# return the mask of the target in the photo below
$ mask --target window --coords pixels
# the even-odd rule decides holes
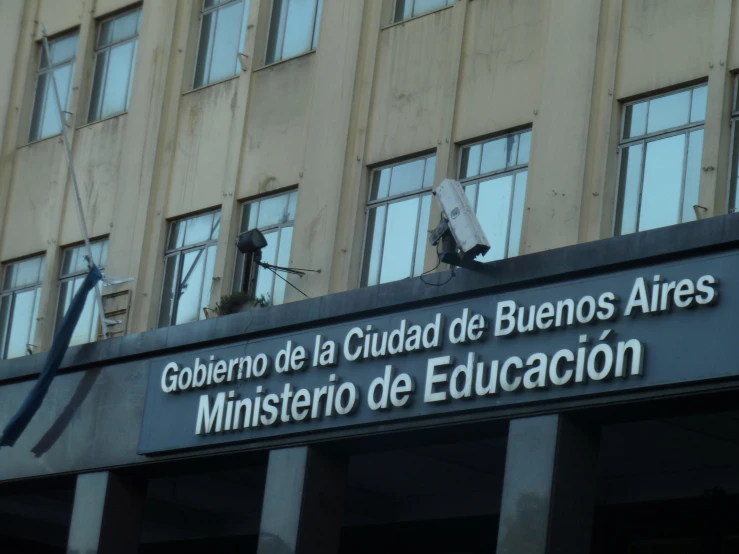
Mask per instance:
[[[220,224],[220,212],[211,212],[170,223],[165,260],[164,278],[159,317],[159,327],[197,321],[206,317],[203,308],[209,304],[217,242]]]
[[[203,7],[200,17],[200,31],[193,87],[198,88],[237,75],[241,69],[237,53],[242,53],[245,41],[250,0],[204,0]]]
[[[731,128],[731,133],[732,157],[730,173],[729,194],[729,201],[728,208],[729,212],[734,212],[739,211],[739,196],[738,192],[739,186],[739,95],[739,76],[735,79],[734,96],[732,105]]]
[[[62,120],[59,114],[51,78],[52,72],[57,84],[62,110],[68,110],[74,72],[78,35],[74,34],[50,41],[49,46],[51,57],[50,63],[41,44],[41,53],[36,80],[29,141],[34,141],[61,133],[62,127]]]
[[[485,262],[518,255],[527,181],[531,131],[527,130],[468,146],[463,149],[460,167],[460,180],[480,222],[491,246],[490,250],[477,260]]]
[[[266,63],[271,63],[316,49],[323,0],[273,0],[269,35],[267,48]]]
[[[420,275],[423,271],[435,162],[435,154],[386,167],[373,170],[371,177],[370,195],[367,210],[367,217],[361,285],[369,286]]]
[[[706,85],[696,87],[625,105],[624,109],[619,152],[619,183],[615,230],[616,234],[624,234],[666,226],[696,219],[693,207],[697,203],[706,106]]]
[[[58,328],[75,294],[84,280],[89,270],[86,247],[83,245],[64,249],[60,275],[59,297],[56,313],[56,328]],[[87,297],[82,313],[71,338],[70,345],[77,345],[96,341],[100,332],[100,317],[94,290]],[[93,242],[91,246],[94,263],[103,271],[107,259],[108,239]]]
[[[397,22],[401,21],[452,5],[454,0],[395,0],[394,21]]]
[[[239,232],[241,234],[252,229],[260,229],[267,241],[267,246],[262,249],[262,261],[274,265],[285,267],[289,265],[291,247],[298,191],[287,193],[243,204]],[[255,265],[252,257],[239,253],[237,259],[234,281],[234,292],[245,291],[252,293],[255,299],[261,299],[268,305],[277,305],[284,302],[286,282],[269,270]],[[278,272],[283,277],[287,276],[283,273]]]
[[[44,270],[44,257],[40,256],[5,265],[2,285],[0,292],[0,359],[8,359],[22,356],[30,352],[29,348],[34,338],[40,296]]]
[[[141,9],[138,9],[100,23],[95,53],[94,71],[88,117],[88,123],[128,111],[138,42]]]

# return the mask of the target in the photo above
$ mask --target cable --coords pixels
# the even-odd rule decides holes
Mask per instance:
[[[439,251],[439,243],[437,243],[436,248],[437,260],[437,264],[431,269],[423,273],[419,277],[423,283],[429,286],[434,286],[439,287],[448,284],[456,275],[453,266],[452,268],[450,277],[445,282],[441,283],[432,283],[425,280],[423,276],[433,272],[442,264]]]
[[[301,290],[296,286],[291,283],[286,279],[280,275],[268,264],[260,262],[259,265],[271,271],[278,277],[284,281],[289,285],[302,294],[304,297],[309,299],[310,297]]]

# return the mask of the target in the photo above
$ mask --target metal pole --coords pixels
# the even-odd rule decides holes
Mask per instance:
[[[67,135],[65,112],[62,107],[56,81],[53,70],[51,55],[45,27],[42,23],[41,27],[43,48],[46,56],[54,94],[61,122],[61,133],[68,161],[69,171],[72,178],[78,218],[86,249],[90,268],[94,262],[80,195],[70,147]],[[95,287],[95,296],[104,338],[108,338],[108,332],[103,309],[101,290],[102,282]]]

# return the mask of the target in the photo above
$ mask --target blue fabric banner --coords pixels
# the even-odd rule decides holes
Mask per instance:
[[[102,273],[94,264],[75,295],[58,329],[46,358],[45,364],[38,380],[17,412],[6,426],[0,439],[0,446],[13,446],[41,405],[60,366],[67,350],[73,333],[84,307],[88,294],[102,278]]]

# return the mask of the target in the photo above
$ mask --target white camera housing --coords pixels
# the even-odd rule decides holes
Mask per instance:
[[[446,179],[435,189],[434,194],[447,221],[450,230],[458,246],[465,255],[473,258],[480,254],[484,255],[491,247],[460,182],[453,179]]]

